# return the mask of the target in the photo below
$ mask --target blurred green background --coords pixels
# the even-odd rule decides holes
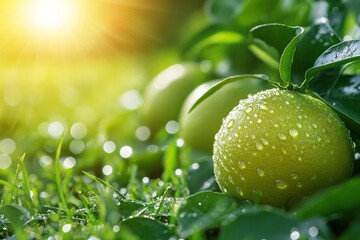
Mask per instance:
[[[134,130],[137,123],[136,114],[130,114],[138,109],[142,102],[141,94],[147,82],[162,69],[179,60],[177,46],[205,22],[201,0],[174,1],[162,0],[147,1],[141,0],[128,0],[62,1],[73,4],[66,7],[72,8],[73,14],[67,21],[56,23],[61,6],[54,13],[48,6],[47,13],[42,16],[41,9],[36,9],[36,4],[43,4],[44,0],[25,1],[18,0],[0,2],[0,125],[0,172],[15,167],[18,158],[25,152],[29,158],[39,159],[44,155],[54,153],[57,143],[63,134],[71,155],[79,155],[87,150],[88,156],[92,154],[91,148],[102,145],[106,142],[121,144],[124,139],[135,138]],[[52,0],[50,4],[56,5],[58,1]]]

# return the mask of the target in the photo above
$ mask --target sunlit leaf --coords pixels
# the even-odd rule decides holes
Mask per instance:
[[[315,195],[307,200],[302,202],[300,206],[294,209],[294,211],[298,217],[305,218],[317,217],[321,216],[325,217],[334,214],[350,214],[360,210],[360,195],[356,194],[360,188],[360,178],[356,177],[342,184],[333,187],[323,191]]]
[[[247,79],[251,78],[258,79],[265,81],[269,81],[269,79],[268,77],[264,75],[254,74],[242,74],[244,75],[239,75],[230,77],[223,80],[217,83],[208,90],[205,94],[200,97],[190,109],[189,112],[190,112],[198,105],[208,97],[212,95],[214,93],[219,89],[229,83],[236,81],[240,81],[243,79]]]
[[[208,47],[212,45],[221,45],[234,44],[239,43],[245,40],[244,36],[240,33],[228,28],[223,27],[218,25],[211,25],[198,33],[185,44],[182,50],[182,54],[188,57],[193,58],[197,56]]]
[[[249,203],[236,198],[226,194],[219,193],[207,191],[203,191],[193,195],[189,196],[181,206],[178,211],[178,227],[180,234],[180,236],[185,238],[199,231],[203,231],[209,229],[220,226],[220,224],[231,219],[230,215],[233,214],[240,209],[250,205]]]

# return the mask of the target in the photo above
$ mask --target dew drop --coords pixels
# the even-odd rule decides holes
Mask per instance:
[[[305,134],[306,137],[310,137],[310,135],[307,131]]]
[[[296,123],[296,124],[299,129],[302,128],[302,124],[300,123]]]
[[[256,144],[256,148],[261,151],[262,149],[263,151],[263,145],[261,143],[257,142]]]
[[[252,110],[253,109],[249,107],[245,109],[245,113],[250,113]]]
[[[298,135],[299,134],[297,130],[295,129],[290,129],[289,132],[290,136],[293,136],[291,137],[296,138]]]
[[[302,161],[302,157],[298,157],[298,161],[302,162],[300,161]]]
[[[228,175],[228,179],[231,184],[234,184],[234,181],[231,175]]]
[[[268,145],[269,143],[267,139],[263,138],[261,140],[264,145]]]
[[[286,189],[288,185],[287,184],[284,180],[276,180],[276,187],[281,190]]]
[[[302,188],[302,183],[298,182],[296,183],[298,184],[296,184],[298,188]]]
[[[286,140],[286,136],[283,134],[279,133],[278,135],[279,139],[284,140]]]
[[[257,138],[256,137],[255,134],[252,134],[251,137],[253,139]]]
[[[290,175],[293,180],[299,179],[298,178],[297,174],[293,173],[290,174]]]
[[[246,166],[245,162],[241,161],[240,162],[239,160],[238,165],[240,169],[245,169],[246,167]]]
[[[287,105],[291,104],[289,102],[289,101],[286,100],[285,103]]]
[[[312,125],[314,129],[317,129],[318,127],[316,123],[313,123]]]
[[[278,124],[274,124],[274,127],[279,127],[279,125]]]
[[[317,141],[319,142],[323,139],[321,137],[317,137]]]
[[[268,109],[265,105],[261,104],[260,107],[260,109],[267,110]]]
[[[244,194],[242,190],[238,185],[236,188],[236,193],[242,197],[243,197]]]
[[[258,123],[262,123],[262,119],[258,119],[257,122]]]
[[[258,167],[257,172],[260,177],[263,177],[265,174],[264,169],[263,171],[260,167],[259,169]]]
[[[231,128],[233,126],[234,122],[232,119],[231,121],[229,121],[228,125],[227,123],[227,128]]]

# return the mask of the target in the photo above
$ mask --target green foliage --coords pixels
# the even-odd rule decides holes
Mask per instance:
[[[69,150],[71,145],[77,140],[67,132],[58,138],[42,135],[36,131],[29,134],[28,129],[41,128],[39,123],[27,126],[31,119],[17,115],[10,106],[0,109],[1,119],[1,138],[10,137],[17,142],[18,150],[11,155],[17,164],[4,170],[0,168],[0,239],[40,239],[44,238],[81,239],[305,239],[357,239],[359,235],[360,213],[359,198],[357,192],[360,187],[359,167],[355,169],[353,178],[310,196],[293,209],[282,210],[251,203],[220,192],[214,178],[212,157],[203,153],[193,152],[182,145],[179,135],[163,131],[153,138],[141,139],[134,137],[139,126],[137,110],[119,111],[103,103],[104,94],[96,100],[99,109],[110,112],[102,120],[100,126],[89,129],[89,136],[81,140],[85,147],[85,151],[76,153]],[[347,124],[355,143],[355,166],[359,166],[360,125],[360,39],[359,21],[360,5],[357,0],[344,1],[256,0],[207,0],[201,12],[209,18],[204,25],[182,42],[175,46],[180,61],[189,60],[196,62],[214,79],[223,79],[200,98],[192,109],[213,93],[228,83],[251,77],[269,82],[275,86],[297,90],[317,97],[332,107]],[[123,75],[127,82],[132,82],[128,75],[143,75],[136,68]],[[76,158],[76,166],[69,168],[64,163],[68,156]],[[131,154],[126,156],[119,154],[122,146],[131,146]],[[112,143],[116,146],[114,150],[108,150],[106,146]],[[107,68],[102,71],[105,77],[111,71]],[[107,85],[113,92],[117,87]],[[86,89],[88,83],[80,85]],[[7,154],[0,152],[0,158]],[[75,109],[66,109],[69,113]]]

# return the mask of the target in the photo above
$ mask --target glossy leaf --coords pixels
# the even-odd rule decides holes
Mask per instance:
[[[222,222],[230,220],[230,215],[240,208],[244,208],[244,207],[249,205],[249,203],[245,201],[239,199],[226,194],[219,193],[208,191],[204,191],[196,194],[192,195],[185,199],[185,201],[180,207],[177,214],[178,222],[178,226],[179,232],[181,237],[185,238],[197,232],[216,227],[220,226]]]
[[[294,56],[294,60],[292,66],[292,82],[300,85],[304,80],[306,70],[307,70],[313,66],[317,58],[327,49],[331,46],[340,42],[341,40],[330,26],[328,22],[325,18],[320,18],[313,24],[306,29],[300,38],[297,44],[296,49]]]
[[[217,83],[208,90],[205,94],[200,97],[190,109],[189,112],[190,112],[198,105],[208,97],[212,95],[214,93],[219,89],[229,83],[236,81],[240,81],[243,79],[247,79],[251,78],[258,79],[266,81],[269,81],[269,79],[266,75],[250,74],[242,74],[244,75],[239,75],[230,77],[223,80]]]
[[[308,81],[318,73],[327,69],[338,67],[340,67],[345,64],[350,62],[355,61],[360,59],[360,40],[353,40],[349,41],[344,41],[332,46],[322,53],[318,58],[315,63],[313,67],[309,69],[306,73],[305,78]]]
[[[133,234],[139,237],[139,239],[150,240],[156,239],[163,240],[161,239],[167,240],[173,238],[171,237],[175,237],[175,233],[173,231],[169,226],[162,223],[156,220],[148,218],[142,217],[133,217],[135,218],[130,218],[124,221],[119,225],[122,227],[127,227],[131,230]]]
[[[316,239],[333,239],[326,225],[324,220],[315,220],[307,222],[302,222],[293,215],[273,209],[251,209],[238,215],[236,219],[228,224],[223,226],[220,231],[220,240],[235,239],[265,239],[269,240],[288,239],[311,239],[316,237]]]
[[[291,71],[293,60],[293,59],[297,44],[302,33],[303,33],[304,29],[300,27],[294,27],[294,32],[295,36],[294,37],[286,47],[283,52],[280,59],[279,70],[281,79],[286,83],[290,83],[291,79]]]
[[[347,123],[349,128],[354,131],[360,134],[360,105],[355,103],[360,102],[360,75],[338,75],[337,79],[334,81],[332,86],[326,88],[322,91],[319,87],[314,90],[318,89],[317,93],[318,92],[321,98],[337,111],[345,122]],[[332,75],[337,77],[336,73]]]
[[[332,214],[350,214],[360,210],[360,195],[356,194],[360,188],[360,177],[356,177],[342,184],[333,187],[323,191],[305,201],[298,207],[294,211],[298,217],[303,218],[309,218],[323,216],[321,217],[326,217]]]
[[[191,195],[192,194],[202,191],[211,190],[218,190],[219,188],[215,180],[213,164],[213,161],[211,156],[208,157],[191,165],[186,175],[187,184]]]
[[[302,27],[292,27],[281,24],[275,23],[277,24],[266,24],[255,27],[250,31],[250,36],[252,43],[250,46],[250,48],[258,57],[272,66],[275,67],[278,65],[281,78],[284,83],[290,83],[291,67],[297,43],[300,37],[304,30]]]

